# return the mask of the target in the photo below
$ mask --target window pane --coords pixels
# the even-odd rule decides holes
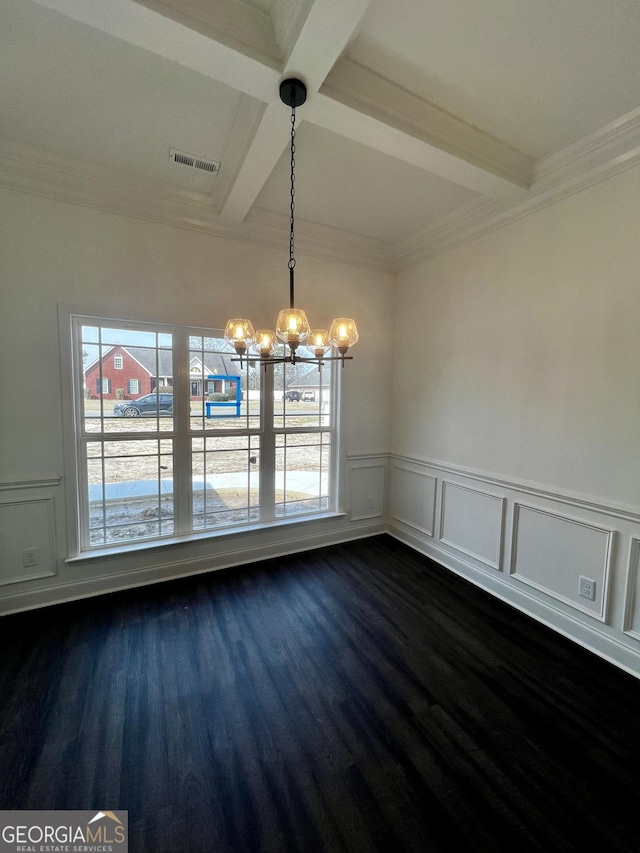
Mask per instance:
[[[204,441],[195,438],[192,448],[193,512],[195,530],[259,520],[259,440],[257,436],[217,436],[208,438]]]
[[[299,514],[309,512],[316,512],[329,509],[330,434],[326,432],[278,435],[276,439],[276,516]]]
[[[190,337],[189,366],[189,393],[192,431],[211,430],[243,430],[260,428],[260,367],[249,365],[245,359],[241,366],[233,349],[220,337],[204,337],[195,335]]]
[[[274,406],[274,425],[278,428],[290,428],[331,426],[330,402],[331,396],[331,363],[326,363],[319,368],[308,364],[277,366],[278,372],[275,377]]]
[[[146,439],[122,441],[88,441],[86,445],[87,469],[87,487],[89,518],[89,544],[94,546],[170,534],[174,532],[173,503],[173,445],[171,440]]]
[[[84,428],[86,433],[173,430],[172,411],[173,359],[171,347],[171,335],[123,328],[119,329],[83,325],[81,332],[81,345],[83,365],[83,392]],[[132,425],[138,420],[144,421],[143,425]],[[160,337],[165,345],[160,347]]]

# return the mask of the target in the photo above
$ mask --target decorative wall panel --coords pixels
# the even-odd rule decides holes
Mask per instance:
[[[0,503],[0,585],[15,583],[28,580],[56,575],[54,539],[53,498],[9,501]],[[24,552],[29,552],[30,557]],[[32,560],[32,564],[26,565]]]
[[[505,502],[503,498],[450,482],[444,481],[442,485],[442,503],[440,533],[439,537],[442,542],[470,556],[496,570],[500,570],[502,546],[504,508]]]
[[[614,531],[549,511],[521,504],[515,504],[514,513],[511,574],[517,579],[601,620],[605,619],[609,572],[612,552]],[[579,595],[580,577],[584,577],[595,584],[595,599],[592,601]]]
[[[350,521],[356,521],[382,517],[384,513],[386,459],[379,458],[350,460]]]
[[[632,537],[629,551],[629,555],[623,626],[625,633],[640,641],[640,590],[638,586],[640,579],[640,538]]]
[[[429,536],[433,536],[434,532],[435,509],[436,503],[436,478],[426,473],[417,466],[412,466],[408,464],[396,463],[393,468],[392,477],[390,514],[392,518],[405,524]]]

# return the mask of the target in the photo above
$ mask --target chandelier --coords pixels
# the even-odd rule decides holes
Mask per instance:
[[[230,319],[226,325],[224,336],[226,342],[234,348],[242,365],[243,359],[252,364],[261,363],[266,370],[267,365],[280,364],[314,363],[320,365],[326,361],[337,360],[343,361],[353,359],[346,354],[358,340],[358,333],[354,319],[340,317],[332,321],[330,329],[311,329],[305,311],[295,307],[294,280],[296,263],[294,222],[295,198],[295,137],[296,108],[305,103],[307,92],[305,84],[298,79],[290,78],[280,84],[280,99],[291,108],[290,175],[290,204],[289,273],[289,308],[280,311],[275,331],[261,329],[256,332],[248,319]],[[288,349],[283,356],[275,356],[277,342],[283,343]],[[327,355],[333,347],[338,352],[338,356]]]

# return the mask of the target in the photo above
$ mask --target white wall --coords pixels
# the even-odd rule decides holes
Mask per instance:
[[[64,481],[58,486],[52,481],[64,472],[57,306],[62,303],[106,316],[143,319],[208,326],[223,326],[228,317],[249,312],[257,324],[272,325],[280,308],[288,302],[287,245],[279,250],[3,189],[0,193],[0,244],[2,248],[0,342],[0,498],[6,514],[18,512],[12,505],[24,502],[21,525],[53,511],[55,529],[53,566],[56,577],[2,584],[3,573],[14,581],[15,567],[0,564],[0,611],[123,584],[138,571],[138,582],[154,579],[154,567],[161,566],[158,577],[187,572],[191,560],[201,569],[290,550],[375,529],[371,523],[323,522],[260,536],[219,539],[113,560],[67,565]],[[357,356],[344,370],[344,454],[385,453],[390,443],[390,411],[380,404],[379,389],[391,387],[391,352],[379,344],[390,339],[395,278],[389,274],[298,254],[296,297],[316,325],[327,325],[336,312],[357,318],[361,339],[353,354]],[[88,580],[118,575],[119,581],[85,586]],[[345,510],[350,510],[350,495],[344,490]]]
[[[638,623],[633,538],[640,530],[640,198],[640,170],[636,167],[437,257],[398,276],[396,340],[409,339],[408,351],[396,350],[391,482],[411,482],[418,499],[409,507],[392,499],[390,513],[394,532],[471,579],[558,628],[640,673],[640,646],[626,629]],[[578,596],[578,578],[582,574],[596,581],[597,598],[594,603]]]
[[[403,412],[394,422],[393,450],[574,490],[640,506],[640,479],[632,460],[637,459],[640,430],[640,169],[633,169],[410,270],[399,277],[396,338],[410,334],[412,358],[399,350],[394,385],[396,410]]]

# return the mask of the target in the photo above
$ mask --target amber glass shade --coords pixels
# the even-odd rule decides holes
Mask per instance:
[[[331,349],[331,343],[329,339],[329,331],[322,329],[315,329],[310,332],[305,345],[307,349],[311,351],[315,358],[321,358]]]
[[[286,309],[279,312],[276,330],[276,334],[279,340],[289,345],[291,349],[297,348],[298,344],[303,344],[307,339],[309,332],[309,324],[305,312],[300,309]]]
[[[255,334],[255,340],[252,349],[265,359],[273,356],[276,342],[276,336],[274,332],[270,330],[258,330]]]
[[[329,334],[329,338],[332,345],[336,347],[341,354],[344,354],[348,349],[356,344],[358,340],[358,334],[355,321],[349,318],[338,318],[333,321]]]
[[[253,344],[255,337],[255,333],[252,325],[250,321],[243,319],[233,319],[228,321],[225,330],[224,337],[226,342],[233,346],[238,354],[242,354]]]

